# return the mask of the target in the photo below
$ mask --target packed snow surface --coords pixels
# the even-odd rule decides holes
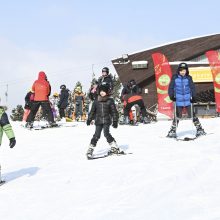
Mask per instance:
[[[18,123],[12,123],[16,135],[17,143],[14,149],[9,149],[7,137],[3,136],[3,141],[0,151],[0,159],[2,170],[2,178],[8,182],[0,187],[0,220],[118,220],[220,220],[220,214],[220,118],[214,119],[201,119],[201,123],[208,135],[192,141],[178,141],[165,138],[172,121],[161,121],[152,124],[135,126],[120,126],[116,129],[111,128],[111,132],[121,149],[125,150],[129,154],[122,156],[113,156],[95,160],[87,160],[85,155],[95,128],[79,122],[76,127],[67,127],[39,130],[26,130]],[[104,154],[110,149],[103,135],[102,136],[95,151],[96,156]],[[191,132],[191,127],[187,125],[187,129]]]

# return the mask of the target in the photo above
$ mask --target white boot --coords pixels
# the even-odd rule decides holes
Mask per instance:
[[[120,152],[120,150],[116,142],[114,141],[110,143],[109,144],[111,148],[109,152],[109,154],[119,154]]]
[[[88,159],[91,158],[92,158],[94,149],[95,149],[95,146],[91,144],[90,144],[86,154]]]

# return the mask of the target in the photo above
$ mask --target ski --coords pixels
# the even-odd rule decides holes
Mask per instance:
[[[164,136],[160,138],[165,138],[172,139],[178,141],[192,141],[198,139],[202,137],[206,137],[204,136],[215,134],[213,133],[205,133],[207,134],[193,137],[183,137],[183,138],[176,136],[178,137],[170,137]]]
[[[110,153],[100,156],[95,156],[95,155],[91,157],[87,157],[88,160],[100,159],[113,156],[119,156],[131,154],[133,153],[126,153],[123,151],[118,152],[120,153],[114,154],[108,154]]]
[[[64,125],[59,125],[54,127],[46,126],[34,127],[28,130],[37,130],[52,129],[59,128],[63,128],[66,127],[64,128],[69,127],[76,127],[77,125],[66,126]]]

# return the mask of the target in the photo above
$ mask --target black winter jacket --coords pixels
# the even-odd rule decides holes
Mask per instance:
[[[141,88],[138,87],[140,86],[135,85],[132,87],[124,86],[124,87],[121,93],[121,100],[124,100],[125,98],[125,94],[127,99],[128,98],[135,95],[141,95]]]
[[[25,97],[25,104],[24,108],[27,109],[31,109],[31,108],[33,101],[32,99],[31,101],[31,96],[32,96],[35,94],[31,92],[28,92]]]
[[[62,89],[60,95],[60,99],[58,105],[59,108],[64,108],[65,109],[68,105],[69,90],[67,89]]]
[[[102,124],[111,125],[112,121],[113,119],[113,121],[118,123],[118,118],[119,118],[117,110],[113,99],[107,96],[104,97],[98,96],[98,99],[94,101],[90,112],[89,115],[88,120],[91,121],[94,119],[95,119],[95,125],[100,125]]]

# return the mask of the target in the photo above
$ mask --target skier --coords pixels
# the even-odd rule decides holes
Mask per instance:
[[[59,95],[56,91],[50,99],[51,106],[54,118],[54,120],[57,120],[59,116],[59,112],[58,114],[59,110],[58,107],[59,99]]]
[[[193,122],[196,128],[196,137],[206,134],[200,123],[199,119],[196,116],[194,112],[191,112],[191,107],[192,103],[196,102],[196,99],[195,86],[191,76],[189,74],[188,65],[185,63],[180,63],[177,70],[177,73],[173,75],[171,81],[169,85],[168,93],[170,98],[173,102],[176,102],[176,114],[177,118],[181,118],[183,109],[186,109],[188,117],[193,117]],[[176,127],[179,122],[179,120],[178,120],[174,117],[170,130],[168,133],[167,137],[176,138]]]
[[[66,121],[65,116],[65,109],[66,109],[68,105],[69,91],[66,87],[66,85],[61,85],[60,87],[61,91],[60,92],[58,105],[60,117],[62,121]]]
[[[14,133],[11,125],[8,119],[8,117],[5,111],[5,107],[1,102],[1,98],[0,101],[0,144],[1,146],[3,133],[4,131],[7,136],[9,140],[9,144],[10,148],[12,148],[16,145],[16,141]],[[0,185],[4,183],[5,182],[1,180],[1,164],[0,166]]]
[[[113,91],[113,78],[111,74],[109,73],[109,69],[108,67],[104,67],[102,70],[102,76],[99,77],[98,82],[98,90],[99,92],[99,87],[102,85],[107,85],[109,88],[108,94],[111,95]]]
[[[75,105],[74,112],[72,118],[74,120],[80,121],[79,120],[80,118],[82,122],[83,121],[87,120],[86,119],[85,104],[85,95],[82,90],[82,86],[80,85],[76,85],[75,89],[74,90],[73,97],[73,101]]]
[[[109,154],[116,154],[120,153],[120,150],[115,140],[112,136],[109,131],[112,121],[113,119],[113,124],[111,125],[115,128],[119,127],[118,126],[118,112],[117,110],[113,99],[109,97],[109,86],[105,85],[103,85],[99,87],[99,94],[98,99],[94,101],[87,121],[87,123],[88,127],[94,118],[95,120],[96,129],[92,139],[91,140],[87,154],[88,159],[93,157],[93,152],[99,139],[101,135],[102,130],[104,131],[104,135],[106,138],[111,148]]]
[[[45,72],[41,71],[38,75],[38,80],[35,81],[32,87],[32,91],[34,92],[34,100],[32,104],[31,111],[27,119],[26,127],[29,128],[33,128],[33,123],[38,110],[41,105],[42,108],[44,113],[47,117],[50,125],[50,127],[56,127],[57,125],[54,121],[54,119],[52,111],[49,100],[49,97],[51,92],[51,88],[50,84],[47,79]]]
[[[25,122],[26,122],[28,115],[30,114],[32,103],[34,100],[34,94],[32,90],[31,90],[26,94],[25,99],[25,103],[24,110],[25,108],[22,121]]]
[[[131,110],[132,106],[137,105],[140,107],[141,112],[143,120],[143,123],[148,124],[146,123],[150,123],[149,119],[147,118],[147,114],[146,109],[144,104],[143,99],[141,95],[141,91],[136,82],[134,79],[131,79],[123,89],[121,95],[121,99],[124,103],[124,122],[125,124],[129,124],[129,113]]]

